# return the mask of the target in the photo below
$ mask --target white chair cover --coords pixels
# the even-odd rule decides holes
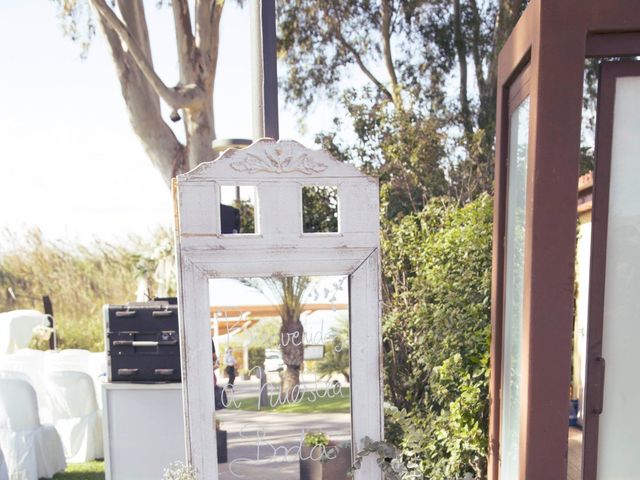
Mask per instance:
[[[69,463],[83,463],[103,456],[103,448],[101,419],[96,400],[94,384],[89,375],[83,372],[73,371],[54,371],[47,374],[47,388],[51,413],[53,422],[62,440],[66,458]]]
[[[0,450],[0,480],[9,480],[8,471],[8,470],[2,451],[1,447]]]
[[[93,380],[96,394],[96,398],[99,410],[102,411],[102,384],[107,382],[107,358],[105,352],[91,352],[89,356],[88,372],[92,379]]]
[[[45,352],[38,350],[24,348],[17,351],[12,355],[7,356],[6,365],[11,365],[13,370],[25,373],[29,378],[37,393],[39,402],[43,399],[44,389],[44,366]]]
[[[62,349],[58,352],[61,356],[66,357],[72,357],[76,356],[83,357],[87,357],[89,356],[91,352],[90,351],[85,349],[70,348],[68,349]]]
[[[45,361],[46,355],[43,351],[28,349],[21,349],[13,354],[0,356],[0,371],[18,373],[23,374],[31,385],[36,391],[41,421],[46,424],[51,423],[50,419],[47,395],[44,382],[45,376]]]
[[[0,378],[0,447],[4,454],[10,478],[18,478],[26,480],[37,480],[41,478],[50,478],[56,473],[64,470],[66,465],[62,443],[55,429],[51,426],[40,424],[36,394],[32,386],[24,380],[17,378]]]
[[[27,348],[32,337],[34,327],[41,325],[48,325],[47,316],[35,310],[15,310],[13,311],[0,313],[0,354],[10,354],[22,348]]]
[[[77,364],[79,369],[80,367],[83,371],[87,369],[90,354],[92,353],[87,350],[83,349],[65,349],[59,351],[59,357],[65,361],[68,362]]]
[[[1,370],[0,373],[0,379],[6,378],[13,379],[18,379],[26,381],[27,383],[31,383],[29,377],[25,374],[21,372],[8,370]]]
[[[89,352],[88,350],[72,349],[46,354],[45,367],[48,372],[57,371],[77,371],[89,374],[94,384],[96,399],[99,410],[102,410],[101,388],[101,384],[106,382],[106,366],[107,364],[105,352]]]

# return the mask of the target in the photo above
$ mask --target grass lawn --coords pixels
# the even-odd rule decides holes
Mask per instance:
[[[338,391],[329,390],[331,397],[324,391],[314,394],[306,393],[300,401],[295,403],[277,404],[277,395],[271,395],[269,405],[265,406],[261,406],[261,410],[282,413],[350,413],[350,387],[343,387]],[[238,401],[239,407],[234,406],[232,402],[227,409],[237,409],[245,411],[258,411],[258,397],[257,397],[245,398]],[[272,408],[271,404],[276,404],[276,406]]]
[[[65,472],[57,474],[53,477],[53,480],[104,480],[105,476],[104,471],[104,461],[93,461],[88,463],[76,464],[69,464],[66,469]]]

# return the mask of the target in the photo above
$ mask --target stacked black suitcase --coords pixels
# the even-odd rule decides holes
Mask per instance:
[[[171,300],[156,301],[123,305],[104,305],[105,335],[105,343],[109,365],[108,374],[110,382],[181,382],[177,305]]]

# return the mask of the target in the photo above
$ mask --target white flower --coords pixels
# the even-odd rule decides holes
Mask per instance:
[[[183,462],[177,461],[171,463],[168,468],[165,469],[163,475],[162,480],[197,480],[197,470],[189,465],[185,465]]]

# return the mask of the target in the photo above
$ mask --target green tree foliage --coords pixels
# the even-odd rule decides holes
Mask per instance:
[[[54,242],[45,240],[36,229],[21,236],[16,236],[5,233],[0,240],[0,311],[19,309],[34,309],[42,311],[42,295],[49,295],[52,301],[55,316],[60,348],[82,348],[94,351],[103,351],[103,319],[102,308],[105,303],[120,304],[135,300],[138,280],[145,279],[151,291],[157,284],[154,274],[159,261],[172,256],[169,231],[159,230],[150,242],[133,237],[125,244],[112,244],[98,240],[89,246],[68,242]],[[168,245],[168,251],[161,246]]]
[[[268,348],[278,348],[280,344],[280,337],[281,319],[268,318],[266,319],[262,319],[254,326],[250,328],[246,334],[241,335],[237,338],[244,340],[248,340],[252,345],[263,349]]]
[[[418,112],[408,111],[398,111],[378,106],[370,102],[358,104],[359,95],[353,93],[348,96],[353,102],[349,107],[358,138],[356,145],[349,149],[337,144],[336,136],[325,134],[318,135],[318,140],[338,158],[356,163],[365,171],[379,177],[381,189],[381,200],[385,217],[390,219],[409,213],[421,211],[430,198],[447,194],[449,187],[444,169],[447,155],[446,136],[442,119],[435,117],[426,117]]]
[[[333,338],[324,345],[324,357],[316,363],[314,371],[322,377],[329,377],[335,373],[343,374],[348,383],[350,379],[349,340],[349,326],[347,320],[332,328],[330,334]]]
[[[421,211],[430,199],[445,194],[448,188],[442,165],[446,156],[446,151],[444,147],[445,139],[441,122],[434,118],[425,119],[406,112],[396,113],[388,121],[381,124],[382,130],[379,134],[380,145],[385,161],[377,171],[381,184],[381,200],[385,215],[389,220],[408,213]]]
[[[303,231],[308,233],[325,232],[338,232],[337,199],[337,190],[335,187],[319,186],[308,186],[302,188],[303,224]]]
[[[450,201],[440,199],[431,201],[422,212],[405,216],[401,221],[385,225],[383,244],[383,263],[387,287],[383,331],[385,351],[386,396],[400,412],[395,417],[405,419],[399,423],[402,432],[400,445],[406,449],[406,454],[416,457],[426,478],[437,480],[461,478],[466,472],[485,479],[487,449],[490,280],[492,224],[492,200],[486,193],[462,208]]]
[[[263,347],[254,346],[249,347],[248,351],[249,371],[256,367],[264,368],[265,354],[265,348]]]
[[[422,188],[441,189],[442,172],[447,170],[449,194],[464,202],[491,188],[493,148],[495,129],[497,54],[527,4],[527,0],[376,0],[354,1],[320,0],[281,0],[278,4],[279,45],[280,57],[287,64],[285,87],[287,100],[296,104],[304,111],[315,102],[339,98],[347,113],[348,129],[338,122],[335,129],[319,136],[318,140],[342,155],[379,169],[393,162],[393,142],[401,148],[418,131],[436,147],[423,150],[413,148],[414,142],[407,143],[414,156],[413,162],[433,175],[421,175]],[[355,146],[345,131],[354,131],[357,140]],[[412,191],[413,185],[401,185],[405,196]],[[396,183],[402,183],[401,172],[392,167],[390,172],[400,176]]]
[[[232,206],[238,210],[240,218],[240,229],[238,233],[256,233],[255,226],[255,209],[253,204],[250,201],[234,199]]]
[[[585,59],[585,66],[583,88],[583,103],[581,133],[580,164],[580,175],[583,175],[595,169],[595,140],[597,97],[599,70],[602,59]]]

